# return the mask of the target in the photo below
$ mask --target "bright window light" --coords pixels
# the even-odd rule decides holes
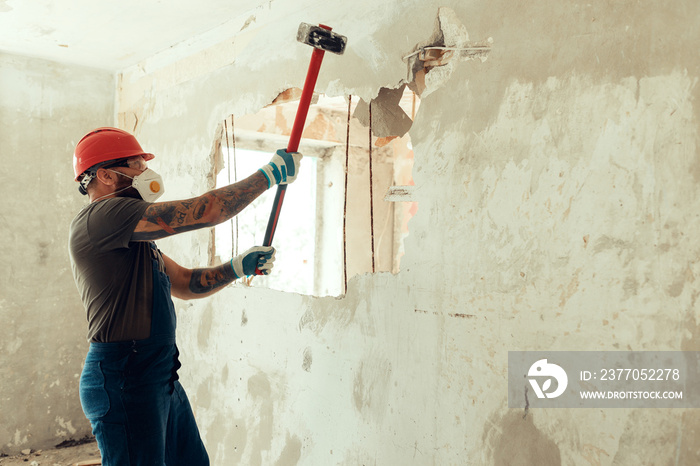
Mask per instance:
[[[302,161],[300,172],[295,182],[288,186],[272,244],[276,249],[275,264],[270,277],[255,276],[253,285],[285,291],[307,294],[313,294],[314,272],[316,193],[316,159],[306,156]],[[277,187],[273,187],[253,202],[234,218],[215,227],[215,253],[222,262],[233,256],[243,253],[250,247],[262,245]],[[271,159],[272,153],[236,148],[234,157],[233,149],[224,147],[222,151],[224,166],[217,176],[216,183],[218,188],[234,182],[236,174],[239,180],[249,176]]]

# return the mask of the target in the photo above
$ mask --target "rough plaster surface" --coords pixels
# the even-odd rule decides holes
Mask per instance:
[[[438,7],[450,6],[473,38],[493,37],[493,48],[487,61],[456,62],[451,72],[425,97],[410,133],[414,148],[418,211],[412,222],[400,273],[356,276],[343,299],[314,298],[234,285],[206,301],[178,303],[182,374],[214,464],[345,465],[508,464],[581,465],[698,464],[700,415],[694,410],[533,410],[527,413],[507,409],[506,368],[508,350],[698,350],[698,319],[698,198],[698,102],[700,5],[693,1],[666,1],[647,7],[631,1],[572,4],[553,1],[541,2],[363,2],[319,6],[321,17],[351,39],[345,56],[324,63],[318,89],[373,99],[382,87],[397,88],[407,73],[401,58],[432,36]],[[288,50],[283,34],[298,17],[291,13],[284,21],[275,18],[251,24],[245,32],[268,38],[236,48],[234,65],[213,66],[200,76],[165,87],[149,76],[122,80],[121,114],[137,115],[141,143],[161,156],[154,166],[165,174],[171,198],[190,196],[207,189],[208,155],[218,122],[226,115],[254,111],[303,78],[306,56]],[[185,266],[206,262],[207,233],[197,232],[162,241],[160,247]]]
[[[85,315],[71,275],[67,248],[69,223],[84,203],[73,182],[72,155],[74,146],[82,135],[94,127],[112,124],[114,112],[114,77],[109,73],[0,53],[0,157],[4,166],[0,195],[4,202],[0,226],[2,268],[0,284],[0,321],[3,327],[0,348],[0,454],[15,454],[26,448],[40,449],[56,445],[67,439],[81,439],[92,430],[82,412],[78,396],[78,378],[87,349]]]

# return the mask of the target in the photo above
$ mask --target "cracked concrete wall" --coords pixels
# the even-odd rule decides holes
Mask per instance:
[[[78,194],[73,180],[72,157],[74,147],[82,135],[94,127],[112,124],[114,116],[115,79],[111,73],[19,56],[0,53],[0,158],[3,164],[3,181],[0,185],[0,196],[4,202],[0,226],[2,268],[0,284],[0,321],[3,327],[0,348],[0,454],[14,454],[26,448],[39,449],[51,447],[68,439],[81,439],[92,432],[81,408],[78,393],[78,381],[87,348],[85,314],[71,275],[67,248],[69,223],[86,200]]]
[[[189,391],[213,464],[346,465],[506,464],[581,465],[698,464],[700,414],[695,410],[531,410],[527,413],[507,409],[507,351],[512,350],[698,350],[699,243],[694,232],[699,226],[698,100],[700,4],[692,0],[668,1],[643,6],[633,1],[588,3],[479,1],[410,1],[306,2],[296,11],[291,2],[273,2],[226,44],[157,71],[142,67],[126,71],[120,81],[120,122],[135,129],[143,145],[158,155],[152,166],[165,174],[169,200],[199,194],[208,188],[209,153],[218,123],[227,115],[253,112],[274,99],[280,91],[302,83],[310,50],[292,41],[299,22],[325,22],[350,38],[346,55],[326,58],[317,89],[332,95],[352,94],[369,101],[383,88],[397,88],[406,78],[405,56],[434,36],[438,7],[450,6],[472,40],[494,39],[487,60],[455,61],[424,76],[427,91],[410,134],[414,149],[417,213],[411,221],[400,273],[356,276],[343,299],[309,297],[235,285],[206,301],[177,302],[183,383]],[[162,241],[160,247],[185,266],[206,264],[208,232],[195,232]]]

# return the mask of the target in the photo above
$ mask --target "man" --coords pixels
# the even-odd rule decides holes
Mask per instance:
[[[163,181],[146,163],[155,156],[145,152],[131,134],[115,128],[98,128],[88,134],[77,144],[73,161],[80,192],[89,196],[90,203],[77,214],[70,227],[70,252],[73,275],[87,313],[89,349],[80,381],[81,405],[91,424],[102,455],[102,464],[107,466],[144,465],[208,465],[209,461],[185,392],[178,381],[179,354],[175,341],[176,316],[171,296],[187,299],[209,296],[235,280],[255,273],[256,267],[267,275],[274,262],[274,248],[255,247],[219,266],[189,269],[179,265],[158,250],[153,241],[168,236],[215,225],[231,218],[273,185],[291,183],[298,173],[301,154],[279,150],[268,164],[244,180],[191,199],[156,203],[156,199],[164,192]]]

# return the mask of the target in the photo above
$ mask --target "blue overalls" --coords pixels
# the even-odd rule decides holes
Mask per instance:
[[[102,457],[102,466],[176,466],[209,466],[209,459],[201,438],[186,394],[178,380],[179,354],[175,340],[176,316],[170,293],[171,284],[168,276],[160,270],[155,245],[150,243],[153,266],[153,304],[150,338],[143,340],[112,343],[91,343],[80,380],[80,398],[85,415],[91,423]]]

